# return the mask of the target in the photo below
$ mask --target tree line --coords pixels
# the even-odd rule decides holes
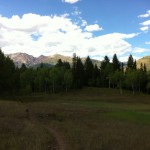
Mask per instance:
[[[137,68],[136,62],[131,55],[130,55],[126,64],[120,62],[115,53],[111,62],[107,55],[102,61],[100,66],[94,65],[89,55],[83,63],[80,57],[76,56],[77,55],[73,53],[72,64],[65,62],[63,62],[60,58],[57,63],[54,67],[48,67],[43,64],[36,68],[27,68],[24,63],[20,68],[16,67],[12,60],[4,55],[4,54],[0,49],[0,94],[14,94],[18,93],[23,94],[37,93],[41,92],[50,93],[56,93],[62,91],[67,92],[71,89],[79,89],[86,86],[100,87],[111,88],[119,88],[122,95],[123,89],[130,90],[134,93],[137,92],[145,92],[150,93],[150,72],[146,68],[145,64],[141,64],[141,68]]]

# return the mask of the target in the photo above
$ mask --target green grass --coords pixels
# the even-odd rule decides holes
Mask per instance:
[[[118,90],[114,89],[86,88],[84,89],[67,93],[62,93],[51,95],[36,95],[20,97],[15,97],[8,100],[0,100],[0,150],[50,150],[60,149],[73,150],[150,150],[150,95],[139,94],[135,95],[125,90],[123,95],[120,95]]]

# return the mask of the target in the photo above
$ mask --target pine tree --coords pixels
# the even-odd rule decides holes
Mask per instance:
[[[14,77],[15,71],[15,66],[13,62],[10,58],[5,56],[1,49],[0,50],[0,92],[10,92],[8,93],[15,91],[14,81],[15,81]]]
[[[20,72],[23,72],[27,70],[27,68],[25,64],[24,63],[21,65]]]
[[[77,57],[77,61],[76,70],[76,78],[77,76],[76,80],[76,84],[78,88],[81,88],[84,84],[84,73],[85,75],[84,71],[84,67],[82,62],[80,58],[81,57]]]
[[[101,63],[101,68],[100,66],[101,70],[102,72],[110,62],[109,58],[107,57],[109,56],[105,56],[103,61]]]
[[[56,67],[62,67],[63,65],[63,63],[61,59],[58,59],[57,64],[56,62]]]
[[[133,70],[137,70],[137,66],[136,59],[133,64]]]
[[[70,71],[71,68],[69,62],[66,61],[64,62],[63,63],[64,68],[68,70],[69,69]]]
[[[93,76],[94,86],[99,86],[100,82],[99,84],[100,81],[99,79],[100,77],[100,70],[99,70],[97,65],[95,63],[94,67]]]
[[[135,62],[131,54],[130,55],[127,62],[127,70],[136,70],[136,59]]]
[[[105,56],[103,61],[101,63],[100,71],[101,75],[100,80],[101,78],[101,86],[104,87],[108,87],[106,86],[110,85],[110,78],[109,80],[110,75],[113,71],[113,67],[111,62],[110,64],[110,61],[108,57],[109,56]]]
[[[120,63],[118,59],[116,54],[115,53],[112,60],[113,68],[114,71],[120,70]]]
[[[88,56],[85,61],[84,67],[85,69],[85,83],[86,85],[90,85],[93,78],[93,73],[94,67],[92,62],[89,56]]]

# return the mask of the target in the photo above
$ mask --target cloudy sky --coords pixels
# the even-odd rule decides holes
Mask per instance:
[[[49,55],[60,54],[68,56],[72,56],[73,52],[82,57],[90,56],[90,57],[102,60],[105,55],[109,56],[110,58],[116,53],[121,61],[125,61],[130,53],[137,59],[150,54],[150,0],[127,0],[123,1],[119,0],[0,0],[0,46],[5,54],[20,52],[24,52],[37,57],[41,55]]]

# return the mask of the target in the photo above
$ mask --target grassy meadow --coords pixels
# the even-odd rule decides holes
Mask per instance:
[[[1,99],[0,102],[0,150],[150,150],[150,95],[138,94],[132,95],[132,93],[125,91],[122,96],[119,94],[119,90],[113,89],[89,88],[85,88],[80,90],[74,91],[67,93],[61,93],[54,95],[41,94],[29,96],[7,98],[7,100]]]

